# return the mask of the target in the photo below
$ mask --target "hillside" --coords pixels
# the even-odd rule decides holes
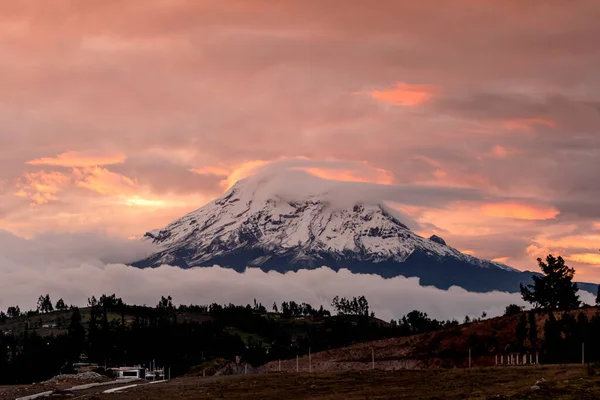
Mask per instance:
[[[354,344],[346,347],[313,353],[310,358],[313,372],[348,370],[366,370],[372,368],[372,351],[374,351],[376,368],[387,370],[443,368],[464,367],[468,366],[468,353],[471,348],[473,366],[495,366],[495,355],[522,354],[532,354],[531,344],[527,341],[522,349],[516,342],[516,328],[523,314],[488,319],[427,333]],[[545,345],[544,326],[549,317],[549,312],[540,312],[535,314],[537,330],[537,344],[540,354],[540,363],[547,363],[549,359],[544,349]],[[600,311],[596,308],[579,309],[566,313],[575,319],[582,313],[590,322],[596,317],[600,317]],[[581,340],[572,355],[567,353],[565,362],[581,362]],[[281,361],[281,371],[296,372],[296,359]],[[273,361],[260,367],[259,372],[279,372],[279,361]],[[300,371],[309,371],[309,357],[305,355],[298,359]],[[597,348],[592,348],[590,339],[588,354],[588,359],[597,358]],[[561,320],[563,312],[554,312],[555,319]]]

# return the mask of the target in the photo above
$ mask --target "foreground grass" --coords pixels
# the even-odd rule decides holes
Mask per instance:
[[[600,377],[587,375],[585,368],[579,365],[560,365],[554,366],[488,368],[411,371],[361,371],[308,374],[302,373],[274,374],[204,378],[190,377],[175,379],[168,383],[135,388],[120,394],[89,395],[88,399],[230,399],[234,400],[265,399],[314,399],[327,400],[350,399],[511,399],[600,399]],[[530,387],[544,378],[539,390],[533,391]]]

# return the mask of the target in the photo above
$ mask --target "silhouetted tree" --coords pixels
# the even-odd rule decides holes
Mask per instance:
[[[596,306],[600,306],[600,285],[598,285],[597,291],[597,295],[595,300]]]
[[[7,313],[8,317],[13,318],[19,317],[21,314],[21,312],[19,306],[10,306],[9,308],[8,306]]]
[[[524,307],[516,305],[517,304],[511,304],[507,306],[506,306],[504,314],[506,316],[515,315],[521,313],[524,309]]]
[[[81,316],[80,312],[78,308],[74,308],[71,316],[70,323],[68,329],[68,333],[69,343],[67,357],[70,361],[76,361],[78,357],[84,348],[85,336],[85,330],[81,323]]]
[[[525,340],[527,337],[527,317],[525,313],[523,313],[520,318],[515,330],[515,338],[516,336],[517,347],[519,350],[523,349],[523,344]]]
[[[531,348],[534,352],[537,348],[537,329],[535,313],[531,310],[528,314],[529,318],[528,317],[529,323],[529,332],[528,337],[531,347]]]
[[[545,346],[547,350],[548,354],[549,361],[555,361],[556,355],[560,348],[562,339],[560,326],[556,320],[553,312],[550,312],[547,320],[544,326],[544,332]]]
[[[369,316],[369,307],[367,299],[363,296],[355,297],[351,300],[349,300],[344,297],[335,296],[332,301],[331,305],[336,311],[340,315],[356,315]]]
[[[572,282],[575,273],[574,269],[565,265],[564,260],[560,256],[556,258],[550,254],[546,258],[546,263],[540,258],[536,259],[544,275],[543,277],[532,276],[534,283],[526,286],[520,284],[521,293],[524,300],[533,304],[534,308],[555,309],[565,309],[563,310],[578,308],[580,304],[577,284]]]
[[[53,311],[53,307],[50,298],[49,294],[44,295],[46,296],[41,295],[38,299],[37,306],[37,310],[42,313],[47,313]]]
[[[55,309],[61,311],[67,309],[67,307],[64,302],[62,298],[60,298],[57,302],[55,306]]]

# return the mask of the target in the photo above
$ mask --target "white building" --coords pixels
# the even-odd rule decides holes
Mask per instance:
[[[115,372],[117,379],[145,379],[145,373],[146,369],[140,366],[135,366],[133,367],[122,367],[111,369]]]

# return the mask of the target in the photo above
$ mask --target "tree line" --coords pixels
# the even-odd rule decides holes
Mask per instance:
[[[269,311],[258,301],[244,306],[235,304],[184,305],[174,306],[172,296],[162,296],[155,307],[129,305],[113,294],[89,297],[87,308],[69,307],[70,314],[53,334],[42,336],[42,323],[36,323],[37,315],[47,321],[53,316],[47,304],[52,304],[48,295],[41,295],[38,310],[25,313],[11,313],[20,329],[0,333],[0,384],[26,383],[45,380],[60,373],[73,372],[73,364],[84,356],[89,362],[110,366],[143,364],[152,359],[159,365],[169,365],[173,377],[208,359],[219,358],[234,360],[236,356],[253,365],[260,365],[272,360],[287,359],[313,352],[346,346],[353,343],[407,335],[458,325],[458,321],[438,321],[416,310],[390,323],[376,319],[369,308],[367,299],[362,295],[350,299],[336,297],[335,316],[323,307],[292,301],[284,301]],[[56,318],[63,318],[65,311],[62,304]]]

